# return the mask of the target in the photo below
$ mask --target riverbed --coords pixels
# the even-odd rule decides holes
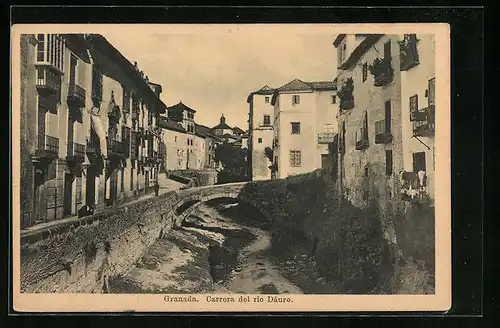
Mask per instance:
[[[209,293],[300,294],[304,292],[283,274],[280,263],[270,256],[271,235],[263,229],[237,222],[228,215],[224,215],[223,207],[234,206],[235,204],[212,205],[202,204],[186,220],[181,228],[170,230],[160,237],[127,272],[118,277],[113,277],[109,283],[111,293]]]

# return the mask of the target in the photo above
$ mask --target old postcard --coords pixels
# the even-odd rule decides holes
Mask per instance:
[[[448,310],[451,304],[450,101],[450,36],[447,24],[309,24],[69,25],[14,25],[12,31],[13,300],[15,310],[35,312],[97,312],[144,311],[175,312],[403,311]]]

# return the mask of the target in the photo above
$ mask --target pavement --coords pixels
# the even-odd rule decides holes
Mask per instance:
[[[37,231],[55,227],[61,225],[68,224],[66,223],[76,222],[80,220],[77,215],[73,215],[75,216],[66,217],[62,219],[41,223],[31,226],[21,230],[21,236],[27,235],[31,235]],[[159,195],[166,193],[170,191],[179,189],[185,185],[182,183],[168,179],[165,174],[158,174],[159,191]],[[106,208],[100,211],[96,211],[95,214],[100,213],[112,212],[116,209],[136,203],[151,198],[156,197],[154,192],[125,202],[114,207]]]

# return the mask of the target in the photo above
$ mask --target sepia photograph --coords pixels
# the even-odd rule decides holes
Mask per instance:
[[[52,312],[77,311],[262,311],[447,310],[451,303],[450,106],[449,26],[445,24],[319,24],[63,25],[15,25],[12,29],[13,247],[14,308],[18,311]]]

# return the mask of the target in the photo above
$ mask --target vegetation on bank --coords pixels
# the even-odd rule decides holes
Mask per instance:
[[[217,182],[220,184],[225,183],[248,181],[248,165],[247,161],[248,149],[239,146],[231,143],[223,143],[216,148],[215,153],[215,162],[221,164],[223,170],[219,170]]]

